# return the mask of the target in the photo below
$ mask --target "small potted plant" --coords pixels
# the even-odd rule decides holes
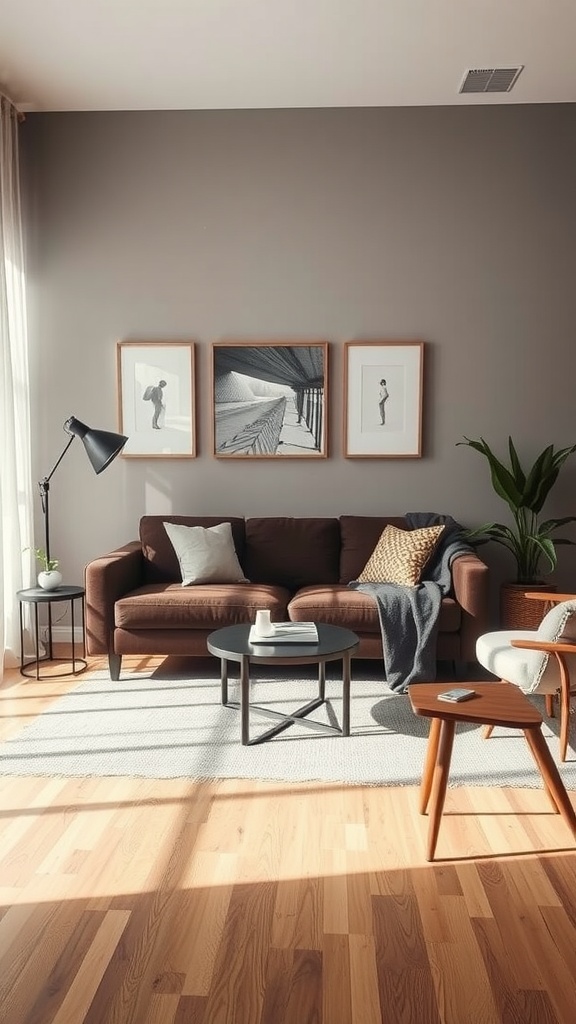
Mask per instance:
[[[44,549],[37,547],[34,551],[37,561],[41,564],[42,569],[38,574],[37,581],[40,588],[47,590],[54,590],[62,584],[62,576],[57,568],[59,563],[57,559],[48,558]]]
[[[557,546],[576,543],[571,539],[556,536],[556,531],[565,525],[576,521],[576,517],[541,519],[542,509],[557,479],[560,470],[567,459],[576,449],[576,444],[556,451],[552,445],[547,446],[538,456],[529,471],[523,469],[511,436],[508,440],[509,458],[508,466],[499,460],[483,438],[475,440],[467,438],[457,443],[470,446],[486,458],[490,469],[492,485],[497,495],[508,504],[514,522],[511,526],[496,522],[486,523],[466,534],[472,543],[481,544],[491,540],[503,546],[513,555],[516,565],[516,574],[513,582],[503,584],[501,590],[501,623],[504,628],[535,629],[542,617],[543,608],[540,602],[526,601],[523,596],[526,590],[539,589],[555,589],[543,580],[544,572],[553,572],[557,564]]]

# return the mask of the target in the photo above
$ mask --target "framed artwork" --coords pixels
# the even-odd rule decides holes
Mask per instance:
[[[324,341],[243,341],[226,340],[212,345],[212,388],[213,454],[219,458],[281,459],[327,458],[328,343]]]
[[[346,458],[394,458],[421,457],[423,356],[424,343],[420,341],[399,342],[391,341],[352,341],[345,343],[344,382],[344,453]]]
[[[127,341],[117,343],[118,429],[129,437],[121,456],[137,458],[190,458],[196,456],[195,365],[195,348],[193,342],[151,342]]]

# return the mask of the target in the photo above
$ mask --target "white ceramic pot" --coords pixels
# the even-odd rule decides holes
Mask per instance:
[[[50,571],[43,571],[38,574],[37,581],[39,587],[45,590],[52,590],[58,588],[62,583],[62,574],[57,570],[52,570]]]

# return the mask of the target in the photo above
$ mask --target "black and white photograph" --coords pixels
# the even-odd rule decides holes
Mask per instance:
[[[221,458],[327,458],[327,396],[328,342],[252,342],[226,341],[213,344],[213,422],[214,456]]]
[[[127,457],[166,458],[196,457],[195,418],[195,350],[193,342],[150,342],[124,341],[117,344],[118,402],[119,430],[129,436],[122,454]]]
[[[344,455],[349,458],[393,458],[421,456],[423,342],[354,341],[345,343],[344,382]]]

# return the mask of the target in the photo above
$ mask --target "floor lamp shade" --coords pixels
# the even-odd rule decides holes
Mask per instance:
[[[94,470],[98,474],[104,470],[122,449],[129,438],[121,434],[90,428],[73,416],[64,425],[65,430],[81,439]]]

